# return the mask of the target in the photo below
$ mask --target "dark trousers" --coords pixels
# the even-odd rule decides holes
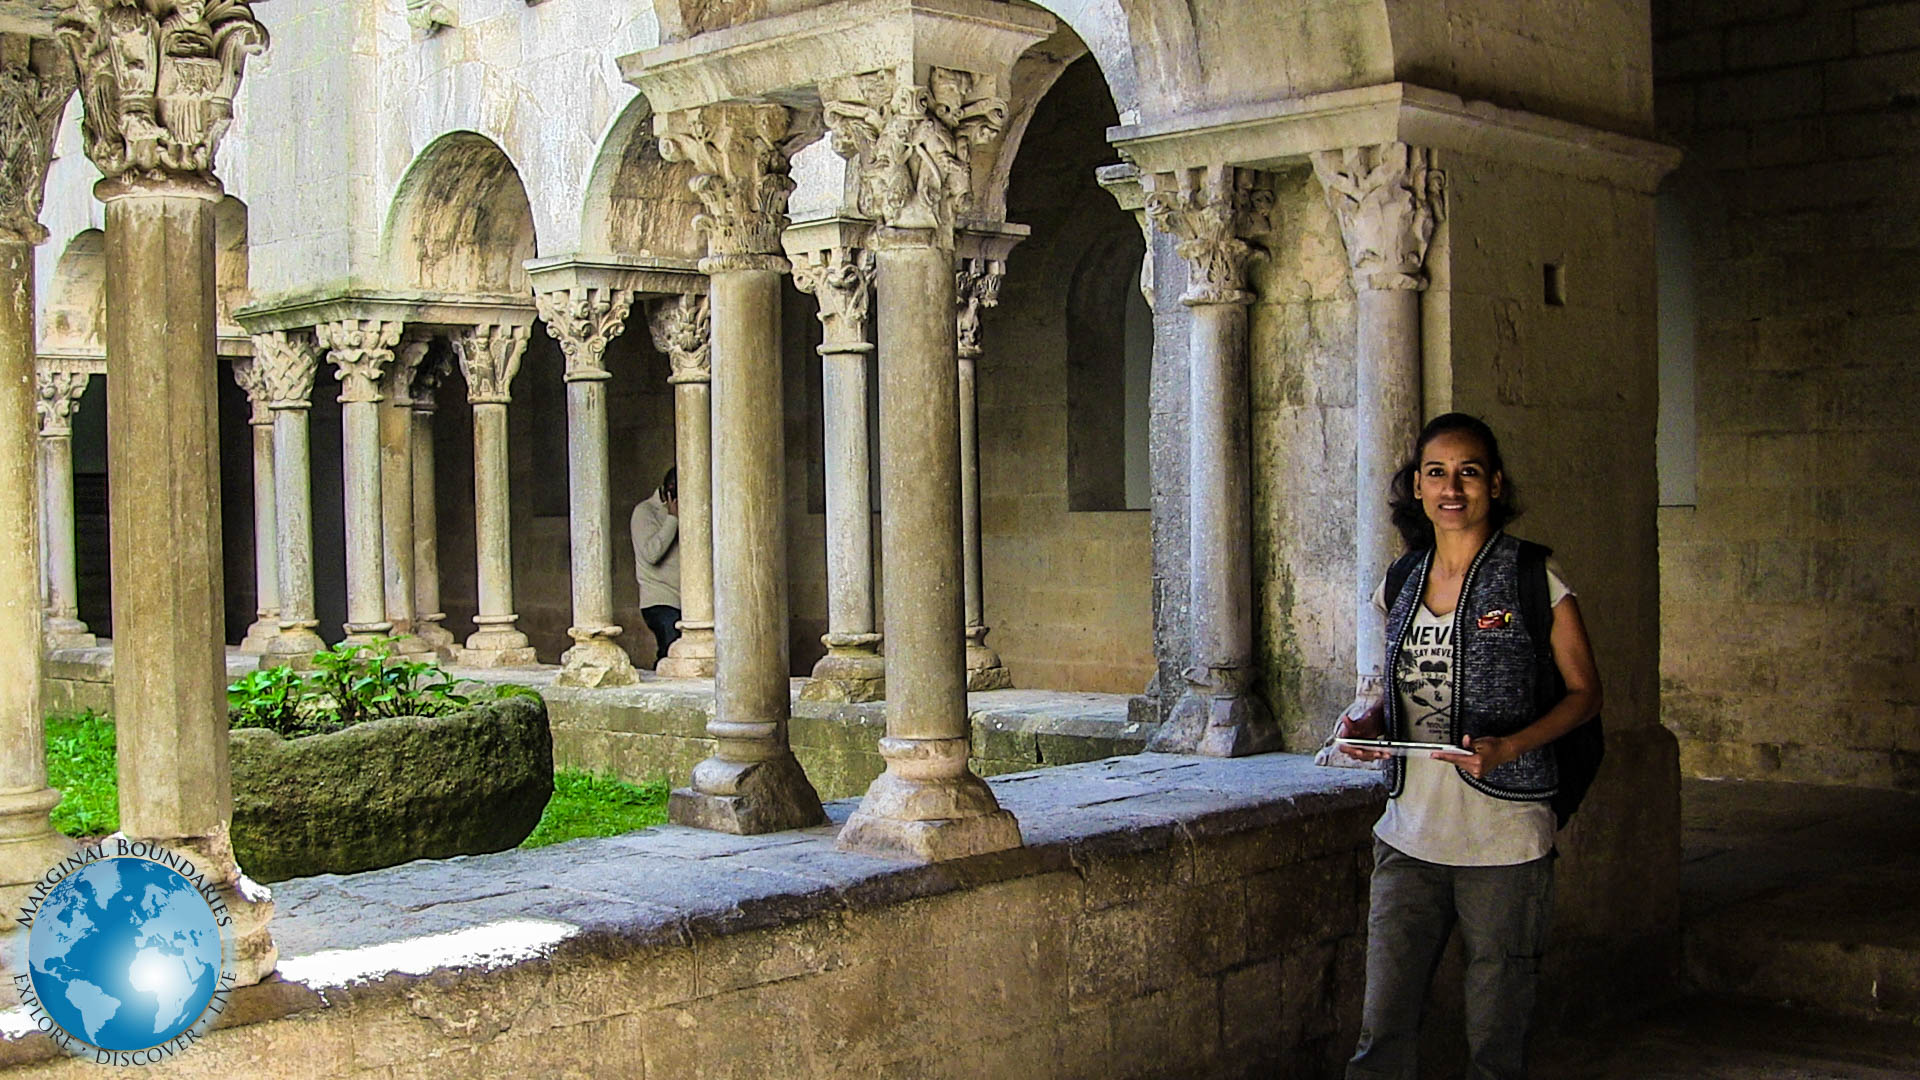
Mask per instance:
[[[1423,862],[1376,839],[1369,920],[1365,994],[1360,1041],[1346,1072],[1347,1080],[1416,1080],[1419,1026],[1427,993],[1451,930],[1458,925],[1466,954],[1464,989],[1469,1080],[1524,1080],[1526,1040],[1551,911],[1553,856],[1511,866],[1455,867]]]
[[[659,659],[665,657],[671,644],[681,635],[676,623],[681,618],[681,608],[665,605],[655,605],[642,608],[641,613],[644,621],[657,640],[656,667]]]

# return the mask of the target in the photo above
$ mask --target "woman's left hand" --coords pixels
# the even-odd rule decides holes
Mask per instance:
[[[1477,779],[1482,778],[1490,771],[1517,758],[1520,752],[1508,738],[1489,736],[1476,738],[1469,735],[1462,738],[1463,753],[1435,752],[1431,755],[1434,759],[1454,764]]]

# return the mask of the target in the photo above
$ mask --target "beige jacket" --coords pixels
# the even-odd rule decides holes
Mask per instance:
[[[641,607],[666,606],[681,608],[680,585],[680,551],[678,543],[678,518],[668,512],[657,491],[635,507],[631,520],[631,530],[635,553]]]

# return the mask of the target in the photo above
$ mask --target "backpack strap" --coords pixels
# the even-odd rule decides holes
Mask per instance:
[[[1551,659],[1550,637],[1553,618],[1546,562],[1553,552],[1551,548],[1530,541],[1520,540],[1518,552],[1518,585],[1522,616],[1533,638],[1537,653]]]

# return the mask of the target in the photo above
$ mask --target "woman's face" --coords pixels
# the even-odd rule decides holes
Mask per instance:
[[[1478,439],[1468,433],[1451,431],[1434,436],[1422,448],[1416,474],[1415,495],[1436,531],[1474,530],[1484,528],[1495,500],[1502,492],[1503,477],[1489,467],[1487,450]]]

